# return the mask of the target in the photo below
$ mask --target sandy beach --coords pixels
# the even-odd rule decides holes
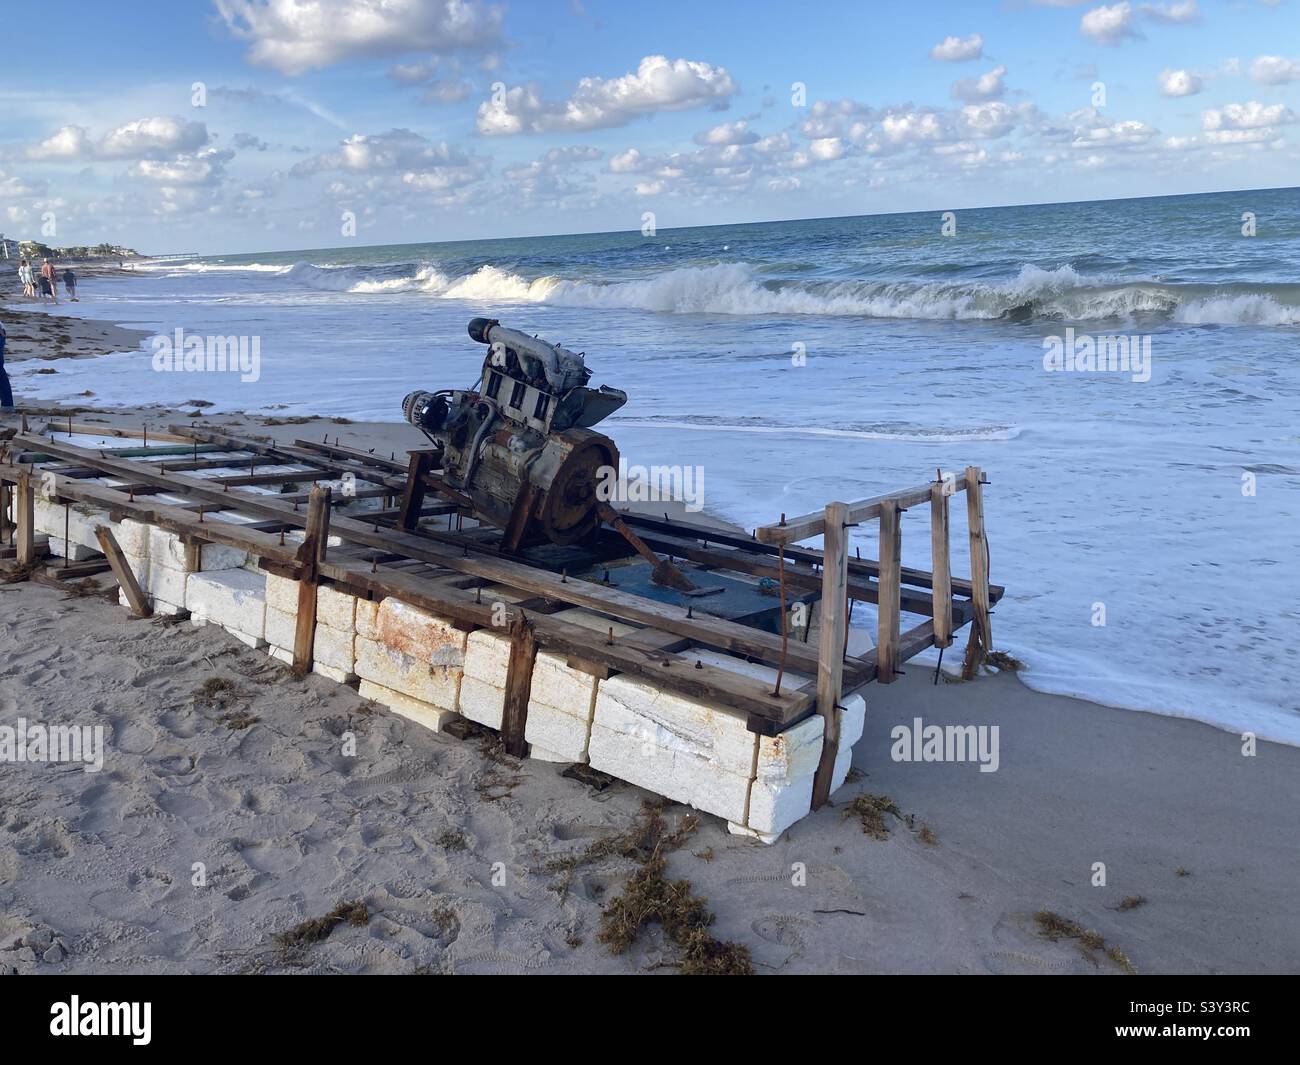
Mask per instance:
[[[0,818],[8,843],[0,851],[0,970],[24,972],[676,972],[679,952],[656,926],[619,954],[598,940],[604,911],[642,867],[650,794],[620,781],[600,792],[547,763],[506,759],[486,734],[461,738],[429,732],[319,677],[302,678],[213,628],[131,618],[114,602],[29,583],[0,585],[0,726],[25,720],[105,727],[104,769],[6,763],[0,773]],[[1263,742],[1247,757],[1239,735],[1190,721],[1035,693],[1008,672],[950,684],[914,661],[899,684],[867,688],[867,729],[855,748],[850,782],[829,805],[767,845],[728,835],[722,820],[671,804],[662,810],[668,876],[685,879],[716,916],[714,935],[748,949],[757,973],[1279,973],[1300,971],[1300,928],[1293,898],[1300,867],[1294,836],[1300,748]],[[135,348],[141,338],[104,323],[6,311],[11,361]],[[965,764],[894,761],[892,728],[922,722],[998,726],[1001,749],[996,773]],[[311,436],[399,454],[423,440],[409,425],[234,414],[205,419],[286,440]],[[131,427],[197,419],[203,409],[145,407],[79,413],[78,422]],[[359,901],[370,917],[311,944],[277,939],[305,922]],[[1061,932],[1044,911],[1101,936],[1105,945]],[[859,796],[879,796],[880,825],[862,820]],[[339,753],[350,732],[356,753]]]

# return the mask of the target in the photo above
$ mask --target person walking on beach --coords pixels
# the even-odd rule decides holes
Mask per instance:
[[[9,413],[15,411],[14,399],[9,379],[5,370],[4,360],[7,335],[2,322],[0,324],[0,413]]]
[[[77,278],[74,272],[71,268],[67,268],[63,273],[62,278],[68,296],[71,302],[79,302],[76,295]]]
[[[53,266],[48,259],[44,259],[41,271],[41,294],[43,299],[46,295],[51,296],[55,304],[59,303],[57,293],[57,276]]]
[[[36,294],[35,289],[34,273],[30,262],[26,259],[22,259],[19,268],[19,279],[22,283],[24,287],[23,296],[29,298],[35,298]]]

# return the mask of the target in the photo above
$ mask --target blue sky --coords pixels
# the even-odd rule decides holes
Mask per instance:
[[[6,4],[0,107],[0,232],[61,245],[112,240],[150,251],[228,252],[638,228],[651,210],[659,227],[1292,185],[1300,157],[1300,14],[1295,0],[913,2],[617,2],[556,0],[493,4],[458,0],[73,0],[56,5]]]

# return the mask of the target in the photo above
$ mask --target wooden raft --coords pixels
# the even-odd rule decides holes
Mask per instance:
[[[759,527],[751,537],[681,520],[625,512],[623,518],[645,544],[694,571],[770,579],[780,587],[781,635],[708,614],[707,599],[677,605],[638,595],[589,577],[575,577],[502,550],[500,531],[473,524],[469,501],[441,481],[437,452],[415,451],[403,461],[326,441],[285,444],[195,426],[172,426],[148,448],[89,449],[69,442],[70,434],[116,435],[122,431],[67,422],[40,433],[18,432],[0,449],[0,500],[12,494],[16,526],[3,532],[0,557],[31,571],[39,553],[32,517],[35,493],[65,506],[80,502],[178,534],[197,560],[200,546],[210,542],[246,550],[265,570],[303,582],[294,653],[295,671],[311,669],[316,585],[329,581],[370,600],[394,596],[469,629],[501,623],[480,589],[500,585],[520,601],[506,606],[511,645],[504,738],[509,750],[522,751],[531,669],[538,649],[564,656],[570,665],[603,677],[627,673],[663,689],[744,714],[750,731],[774,736],[815,713],[826,719],[824,757],[815,783],[814,807],[826,801],[839,733],[837,705],[870,682],[893,683],[903,663],[926,648],[951,646],[956,630],[973,623],[968,670],[990,646],[989,614],[1004,590],[989,583],[980,469],[858,502],[830,504],[818,512]],[[900,514],[928,502],[932,570],[901,566]],[[968,581],[951,576],[948,526],[950,497],[966,493],[973,574]],[[878,647],[859,658],[845,654],[851,602],[879,605]],[[787,610],[789,593],[819,598],[819,639],[815,647],[790,636]],[[779,671],[775,686],[703,662],[691,653],[699,648],[739,655]],[[553,616],[567,607],[583,607],[634,629],[627,635],[602,634]],[[879,523],[879,561],[849,556],[848,529],[874,520]],[[378,499],[378,509],[347,514],[336,511],[356,499]],[[120,567],[110,533],[100,569]],[[813,678],[797,688],[781,683],[787,669]],[[927,619],[901,632],[903,612]],[[286,534],[302,530],[303,543],[286,542]],[[239,514],[251,522],[222,521],[221,514]],[[820,536],[822,550],[797,545]],[[280,495],[248,490],[280,486]]]

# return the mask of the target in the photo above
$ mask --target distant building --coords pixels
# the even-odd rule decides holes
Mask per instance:
[[[20,242],[6,238],[0,235],[0,258],[16,260],[20,258]]]

